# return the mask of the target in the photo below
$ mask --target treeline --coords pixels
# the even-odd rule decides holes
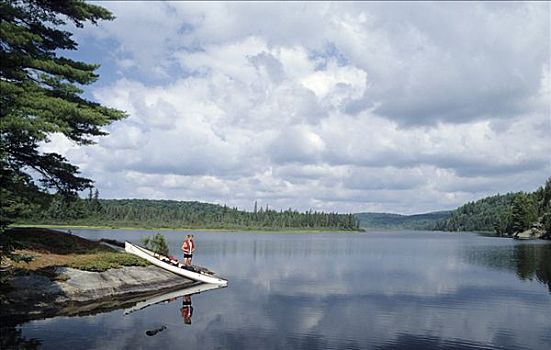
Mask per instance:
[[[100,199],[97,190],[84,199],[77,197],[69,198],[58,195],[54,196],[43,208],[24,218],[21,223],[77,225],[123,227],[164,228],[198,228],[221,229],[266,229],[273,230],[296,229],[317,229],[358,230],[360,225],[352,214],[329,213],[314,211],[299,212],[291,209],[280,211],[255,206],[255,211],[249,212],[228,207],[229,206],[189,201],[130,199],[112,200]]]
[[[492,231],[501,236],[511,236],[532,228],[551,234],[551,176],[542,187],[531,193],[522,192],[491,196],[474,202],[470,202],[453,211],[448,219],[437,222],[434,229],[448,231]]]
[[[370,230],[432,230],[437,222],[447,219],[451,213],[450,211],[441,211],[422,214],[405,215],[386,213],[373,213],[369,212],[363,213],[358,213],[354,214],[359,221],[361,227]]]

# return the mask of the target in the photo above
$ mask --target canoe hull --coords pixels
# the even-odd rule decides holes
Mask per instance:
[[[131,254],[133,254],[142,258],[157,266],[181,276],[197,281],[224,286],[227,285],[227,280],[218,277],[213,275],[188,270],[178,266],[160,260],[160,258],[170,259],[147,249],[125,241],[125,251]]]

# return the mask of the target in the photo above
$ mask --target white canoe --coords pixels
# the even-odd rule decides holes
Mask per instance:
[[[139,302],[134,306],[130,308],[125,309],[124,313],[125,315],[133,312],[141,310],[149,306],[163,302],[169,300],[181,297],[181,296],[197,294],[203,292],[214,289],[223,288],[227,287],[225,285],[202,283],[195,285],[178,290],[165,293],[158,294],[147,298],[143,301]]]
[[[125,241],[125,251],[138,256],[148,261],[157,266],[184,277],[197,281],[224,286],[227,286],[227,280],[221,278],[214,275],[209,271],[205,269],[197,267],[194,267],[194,271],[186,269],[176,260],[172,260],[165,256],[159,254],[147,249]]]

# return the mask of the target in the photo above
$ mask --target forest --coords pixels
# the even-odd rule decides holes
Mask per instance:
[[[76,196],[71,198],[59,195],[54,195],[43,204],[41,208],[23,217],[18,223],[23,224],[81,225],[92,226],[160,228],[247,229],[272,230],[359,230],[359,223],[352,214],[343,214],[312,211],[301,212],[290,209],[284,211],[271,210],[268,206],[259,208],[256,201],[252,212],[245,211],[223,205],[205,203],[194,201],[155,200],[137,199],[100,199],[98,192],[91,189],[88,197],[84,199]]]
[[[361,227],[370,230],[432,230],[438,221],[448,219],[451,213],[450,211],[441,211],[422,214],[406,215],[387,213],[381,213],[367,212],[354,214],[359,221]]]
[[[534,227],[551,234],[551,177],[547,179],[545,185],[530,193],[523,192],[511,193],[483,198],[477,201],[467,203],[451,212],[449,218],[437,222],[431,229],[447,231],[478,231],[493,232],[499,236],[510,236]]]
[[[546,233],[549,238],[551,231],[551,178],[549,178],[545,185],[530,193],[520,192],[515,193],[499,194],[465,204],[454,210],[412,215],[404,215],[385,213],[360,213],[354,214],[358,220],[361,227],[370,230],[426,230],[449,231],[469,231],[490,233],[499,236],[510,236],[534,227]]]

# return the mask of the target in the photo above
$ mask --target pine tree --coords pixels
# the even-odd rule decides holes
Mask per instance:
[[[92,180],[79,176],[78,167],[71,164],[60,154],[42,152],[39,148],[40,142],[48,142],[52,133],[59,133],[80,145],[93,144],[92,138],[107,134],[101,128],[126,116],[124,112],[106,107],[82,97],[82,86],[93,83],[99,78],[95,71],[99,65],[76,61],[59,55],[60,50],[77,50],[77,43],[71,38],[72,34],[65,30],[69,21],[79,28],[87,21],[95,24],[100,20],[113,20],[113,15],[104,8],[77,0],[62,1],[52,0],[5,0],[0,3],[0,36],[1,42],[0,59],[1,121],[0,125],[1,201],[1,226],[3,227],[30,210],[40,192],[44,193],[46,189],[52,189],[64,195],[71,195],[90,186]]]
[[[513,233],[521,232],[529,228],[533,224],[537,221],[537,210],[532,196],[521,193],[514,198],[513,202],[511,219],[512,223],[512,229]]]

